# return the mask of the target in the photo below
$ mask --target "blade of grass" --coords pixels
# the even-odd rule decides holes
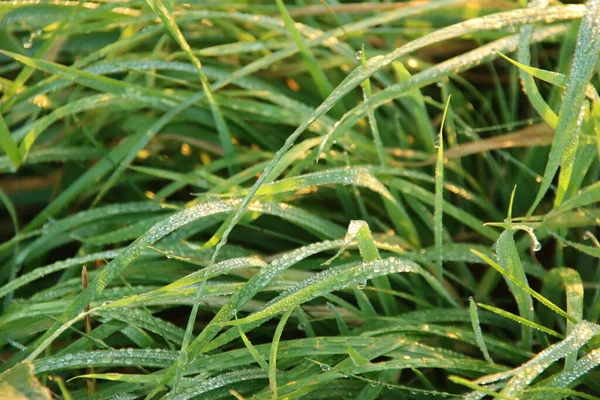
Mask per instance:
[[[11,162],[13,171],[16,171],[22,163],[22,157],[16,144],[4,119],[0,113],[0,146],[4,151],[7,155]]]
[[[600,15],[600,1],[592,0],[586,2],[586,11],[583,17],[571,70],[560,110],[554,139],[539,191],[533,203],[529,209],[528,215],[532,214],[548,190],[552,180],[561,164],[564,172],[559,178],[559,183],[554,205],[559,206],[562,202],[570,180],[570,168],[574,160],[574,153],[572,149],[572,143],[579,136],[580,116],[585,96],[585,91],[594,69],[600,48],[600,25],[596,22]]]

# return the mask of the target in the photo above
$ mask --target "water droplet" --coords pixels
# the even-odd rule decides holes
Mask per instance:
[[[439,148],[440,144],[440,140],[439,135],[435,135],[434,137],[434,141],[433,142],[434,146],[436,149]]]
[[[22,44],[25,49],[29,49],[32,47],[33,43],[33,37],[31,36],[26,36],[28,37],[24,37],[22,41]]]
[[[102,306],[107,306],[111,304],[113,302],[111,301],[106,301],[102,303]]]
[[[532,243],[532,247],[531,247],[534,252],[541,250],[542,246],[540,242],[538,240],[533,231],[533,229],[527,231],[531,239]]]
[[[356,288],[360,290],[362,290],[367,286],[367,282],[365,281],[361,281],[357,283]]]
[[[331,370],[331,367],[330,366],[325,364],[321,364],[320,367],[323,372],[326,372]]]
[[[491,51],[492,54],[496,55],[497,53],[497,49],[493,48]]]
[[[237,308],[236,310],[235,308],[231,310],[231,312],[232,316],[236,316],[238,311],[237,312]]]
[[[363,52],[359,50],[355,53],[355,57],[357,60],[361,60],[363,55]]]
[[[298,323],[297,329],[302,331],[306,329],[306,324],[302,323],[300,323],[299,325]]]

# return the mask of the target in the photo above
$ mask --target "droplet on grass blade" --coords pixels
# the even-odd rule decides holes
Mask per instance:
[[[356,288],[360,290],[362,290],[367,286],[367,282],[365,281],[361,281],[357,283]]]
[[[27,36],[22,39],[22,44],[25,49],[29,49],[32,47],[33,43],[33,36]]]

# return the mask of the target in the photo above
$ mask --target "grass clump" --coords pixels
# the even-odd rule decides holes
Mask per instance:
[[[0,4],[0,198],[2,205],[0,289],[1,397],[86,399],[299,398],[355,399],[452,398],[550,399],[599,397],[600,296],[598,268],[600,211],[597,65],[600,42],[600,0],[582,4],[450,1],[385,3],[289,2],[186,3],[160,0],[118,2],[16,2]]]

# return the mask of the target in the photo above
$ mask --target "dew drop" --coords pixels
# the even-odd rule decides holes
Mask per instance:
[[[29,49],[32,47],[33,43],[33,37],[31,36],[26,36],[28,37],[24,37],[22,41],[22,44],[25,49]]]
[[[363,55],[363,52],[359,50],[355,53],[355,57],[357,60],[361,60]]]
[[[326,372],[331,370],[331,367],[330,366],[325,364],[321,364],[320,367],[323,372]]]
[[[297,325],[297,329],[302,331],[306,329],[306,324],[302,323],[301,323]]]
[[[106,301],[102,303],[102,306],[107,306],[111,304],[113,302],[111,301]]]
[[[235,308],[231,310],[231,312],[232,316],[236,316],[238,311],[237,312],[237,308],[236,310]]]
[[[356,288],[360,290],[362,290],[367,286],[367,282],[365,281],[361,281],[357,283]]]
[[[525,228],[521,228],[530,236],[531,244],[532,242],[531,249],[532,251],[537,252],[537,251],[541,250],[542,246],[540,242],[538,240],[534,232],[533,228],[529,227],[523,227]]]

